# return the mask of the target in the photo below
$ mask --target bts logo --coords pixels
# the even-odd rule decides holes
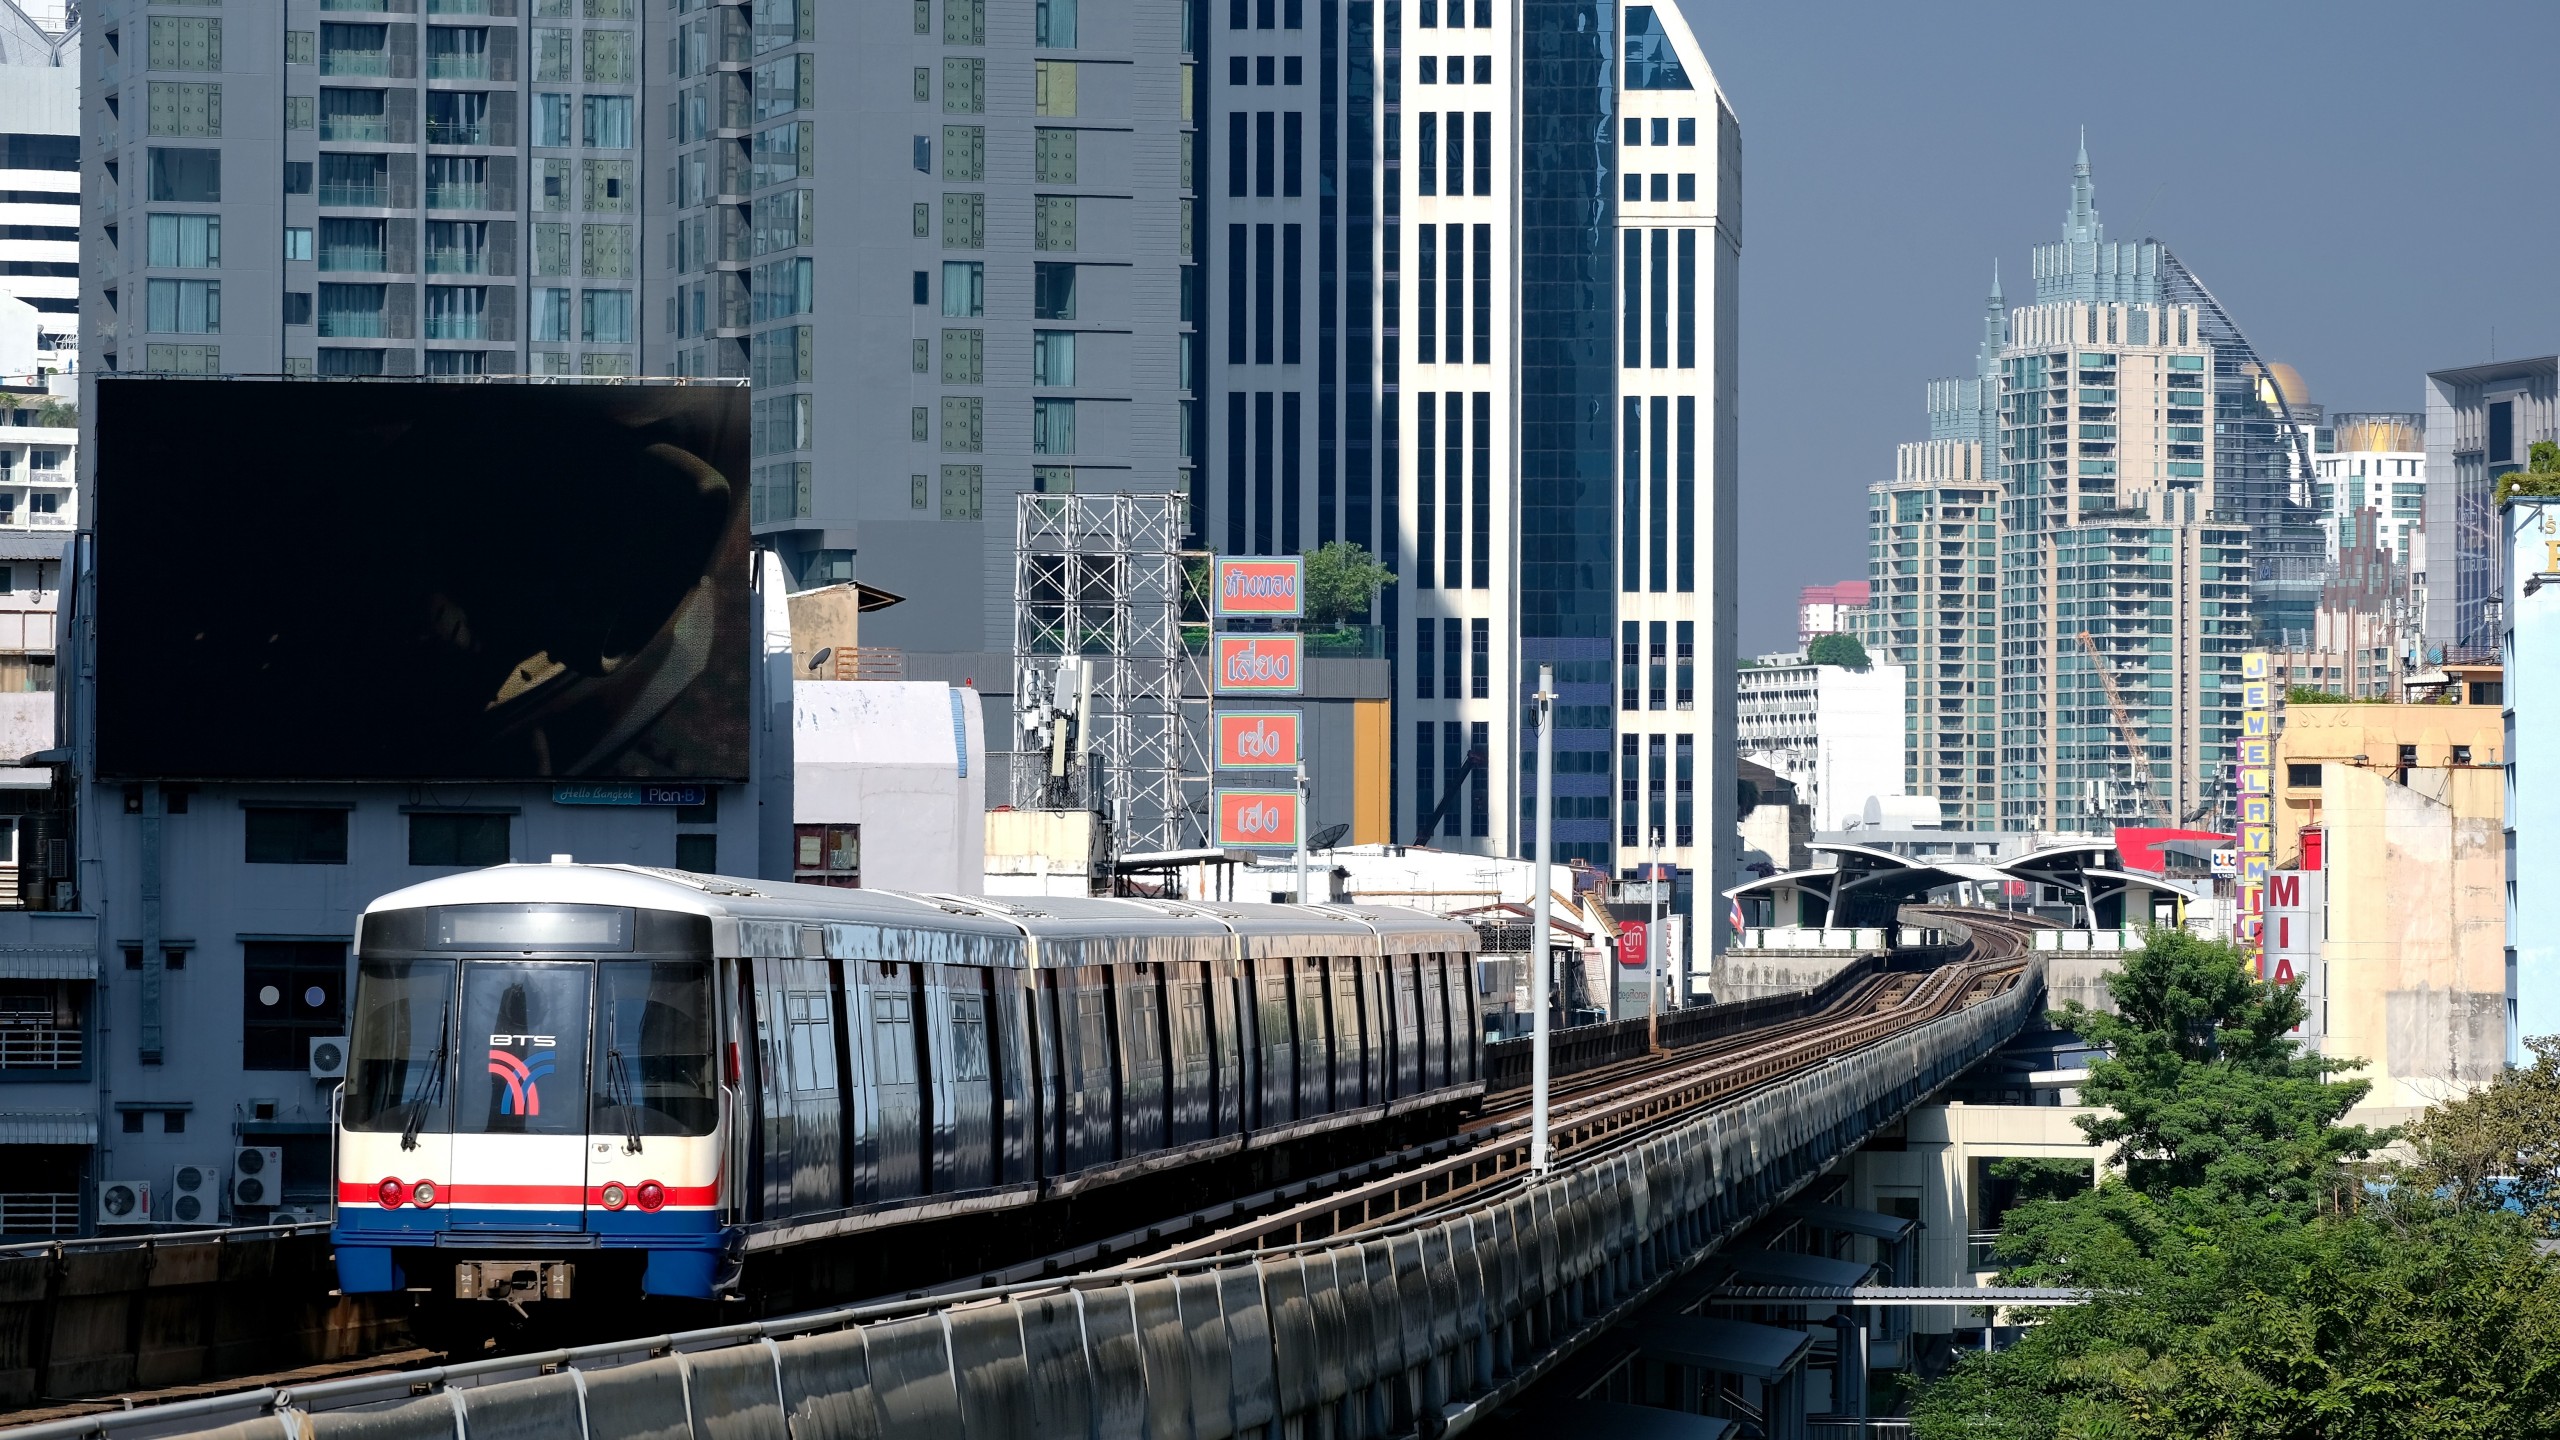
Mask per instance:
[[[540,1114],[539,1081],[555,1072],[554,1056],[542,1055],[528,1061],[504,1049],[491,1048],[488,1065],[489,1072],[504,1083],[507,1091],[501,1100],[501,1114],[529,1117]],[[539,1035],[491,1035],[492,1046],[518,1043],[532,1047],[556,1048],[555,1037]]]

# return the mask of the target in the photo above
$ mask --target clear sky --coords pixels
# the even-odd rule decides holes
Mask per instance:
[[[1850,3],[1846,0],[1680,0],[1743,127],[1743,235],[1740,333],[1741,643],[1746,654],[1792,645],[1799,586],[1865,575],[1864,487],[1891,472],[1895,444],[1925,437],[1924,381],[1968,371],[1994,258],[2012,306],[2032,299],[2028,247],[2059,237],[2078,126],[2086,124],[2100,210],[2110,238],[2159,237],[2199,274],[2267,358],[2295,365],[2314,399],[2332,409],[2423,410],[2422,373],[2491,357],[2512,357],[2560,352],[2560,3],[2279,3],[2221,0],[2162,8],[2080,3]]]

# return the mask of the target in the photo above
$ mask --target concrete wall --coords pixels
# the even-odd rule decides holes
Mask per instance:
[[[982,709],[967,691],[935,682],[798,682],[793,691],[794,823],[853,823],[863,825],[862,882],[866,887],[976,893],[982,888],[986,869],[984,732]]]
[[[2323,705],[2290,707],[2274,753],[2277,831],[2273,845],[2280,868],[2299,859],[2302,829],[2316,825],[2326,832],[2327,914],[2322,949],[2327,1013],[2312,1017],[2323,1054],[2363,1059],[2374,1088],[2363,1109],[2381,1124],[2486,1082],[2504,1063],[2508,1048],[2505,942],[2504,742],[2495,713],[2485,706]],[[2295,766],[2318,765],[2317,785],[2290,785]],[[2403,746],[2414,747],[2415,765],[2399,767]]]
[[[1977,1160],[2012,1157],[2060,1158],[2089,1163],[2093,1181],[2103,1173],[2103,1154],[2078,1130],[2075,1117],[2095,1112],[2080,1107],[1986,1106],[1946,1103],[1916,1109],[1906,1120],[1898,1149],[1889,1138],[1869,1145],[1854,1157],[1852,1205],[1893,1214],[1898,1203],[1916,1201],[1922,1228],[1916,1240],[1916,1275],[1902,1283],[1925,1287],[1982,1284],[1991,1272],[1973,1269],[1969,1238],[1983,1216],[1971,1182]],[[1980,1328],[1981,1311],[1932,1306],[1914,1311],[1913,1330],[1921,1334],[1944,1334],[1958,1328]]]
[[[2560,862],[2560,587],[2544,585],[2528,596],[2523,587],[2531,575],[2560,571],[2560,501],[2519,499],[2499,512],[2506,544],[2504,717],[2507,805],[2505,817],[2507,910],[2505,942],[2512,961],[2511,999],[2516,1009],[2510,1054],[2519,1053],[2523,1036],[2560,1033],[2560,886],[2549,883]]]

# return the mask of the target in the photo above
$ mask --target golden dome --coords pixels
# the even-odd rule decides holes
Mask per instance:
[[[2420,429],[2402,420],[2374,417],[2362,417],[2337,425],[2335,432],[2335,451],[2342,453],[2419,453],[2426,447]]]
[[[2270,377],[2281,390],[2284,400],[2289,405],[2302,405],[2310,399],[2307,384],[2295,368],[2284,362],[2269,362],[2259,374],[2258,393],[2262,402],[2272,405],[2276,402],[2275,390],[2266,383]]]

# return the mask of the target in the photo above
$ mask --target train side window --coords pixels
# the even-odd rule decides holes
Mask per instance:
[[[1085,1072],[1099,1072],[1107,1068],[1108,1044],[1106,998],[1099,986],[1088,985],[1076,993],[1076,1023],[1079,1066]]]
[[[875,994],[871,997],[877,1062],[877,1083],[884,1085],[914,1084],[917,1080],[911,1001],[907,994]]]
[[[1129,1018],[1127,1041],[1128,1059],[1132,1074],[1151,1073],[1159,1067],[1160,1060],[1157,1025],[1157,996],[1153,985],[1143,976],[1127,987]]]
[[[950,1026],[953,1044],[953,1078],[957,1081],[984,1081],[989,1078],[984,996],[956,994],[950,997]]]

